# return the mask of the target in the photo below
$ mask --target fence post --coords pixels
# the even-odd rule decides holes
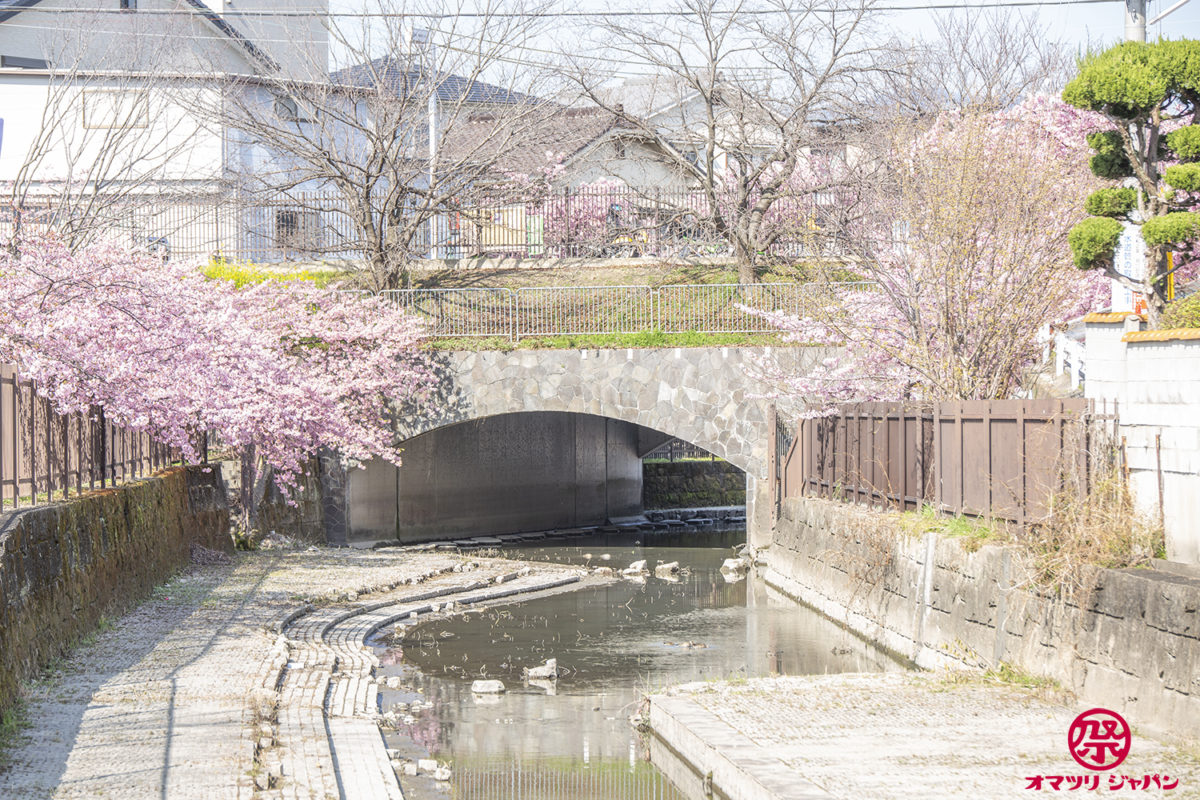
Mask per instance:
[[[102,489],[106,486],[108,467],[108,456],[107,425],[103,406],[100,406],[98,415],[99,423],[99,454],[100,476],[100,485]]]
[[[772,496],[771,513],[772,527],[779,520],[782,489],[779,471],[779,436],[777,412],[776,404],[772,403],[768,408],[767,422],[768,438],[768,476],[771,483]]]
[[[564,223],[564,249],[563,256],[568,257],[573,255],[572,249],[571,238],[572,222],[570,210],[571,189],[568,184],[564,189],[563,217]]]

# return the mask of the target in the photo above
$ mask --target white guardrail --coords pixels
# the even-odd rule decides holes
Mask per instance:
[[[525,338],[572,335],[640,333],[644,332],[767,333],[777,330],[763,318],[740,309],[740,305],[764,311],[798,314],[814,308],[812,302],[833,293],[870,290],[872,282],[845,282],[832,284],[800,284],[796,283],[667,285],[662,287],[632,286],[418,289],[384,291],[380,294],[430,322],[432,335],[439,338],[495,337],[518,341]]]

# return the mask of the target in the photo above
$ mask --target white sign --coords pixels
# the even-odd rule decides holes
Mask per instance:
[[[1146,274],[1146,245],[1141,233],[1141,226],[1125,222],[1125,229],[1118,242],[1114,255],[1114,267],[1117,272],[1138,282],[1144,281]],[[1112,280],[1112,294],[1111,311],[1135,311],[1134,293],[1116,280]]]

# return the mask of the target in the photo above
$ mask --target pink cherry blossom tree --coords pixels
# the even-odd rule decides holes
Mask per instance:
[[[1106,303],[1108,284],[1073,268],[1066,234],[1081,217],[1082,201],[1096,185],[1087,168],[1085,134],[1099,125],[1097,117],[1041,95],[1000,113],[944,113],[927,130],[894,134],[886,180],[864,189],[869,221],[855,245],[862,258],[858,269],[874,287],[865,291],[838,291],[832,283],[814,295],[810,308],[803,316],[767,315],[792,341],[836,346],[838,352],[804,375],[790,374],[767,361],[760,368],[778,383],[780,394],[795,397],[813,414],[839,402],[882,400],[992,399],[1010,397],[1025,387],[1040,353],[1039,332],[1045,324],[1064,321]]]
[[[421,414],[438,382],[430,361],[418,347],[424,332],[420,321],[377,297],[320,289],[304,282],[267,282],[238,289],[230,282],[205,280],[189,267],[161,262],[102,242],[72,251],[57,239],[26,240],[18,255],[0,255],[0,358],[16,363],[22,375],[33,380],[60,412],[79,411],[102,405],[109,420],[149,433],[195,460],[200,433],[213,431],[223,443],[239,450],[257,471],[269,469],[286,497],[307,460],[321,448],[332,448],[352,462],[379,456],[398,463],[399,455],[390,423],[398,408]]]

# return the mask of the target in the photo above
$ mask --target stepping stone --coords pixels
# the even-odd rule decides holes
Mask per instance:
[[[460,540],[455,540],[451,543],[461,549],[473,549],[481,546],[473,540],[469,539],[464,539]]]
[[[658,527],[656,523],[650,522],[644,522],[637,525],[638,529],[643,530],[653,530]]]
[[[434,549],[441,551],[458,550],[457,546],[451,542],[442,542],[434,545]]]
[[[547,534],[544,532],[532,532],[530,533],[525,533],[516,535],[523,541],[535,541],[547,539]]]
[[[677,519],[669,519],[664,521],[668,528],[679,528],[686,527],[687,523],[681,520]]]
[[[496,538],[505,543],[518,542],[523,540],[527,537],[522,534],[507,534],[496,537]]]
[[[712,525],[715,521],[710,518],[698,517],[687,520],[687,525],[700,526]]]
[[[475,537],[468,541],[473,542],[482,546],[494,546],[501,545],[504,543],[500,538],[494,537]]]

